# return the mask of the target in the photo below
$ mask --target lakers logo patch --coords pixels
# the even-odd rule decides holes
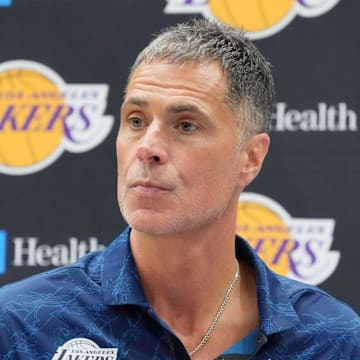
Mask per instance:
[[[117,355],[118,349],[114,348],[100,348],[96,343],[91,340],[84,338],[77,338],[68,341],[63,345],[58,348],[56,353],[51,360],[113,360],[117,360]]]

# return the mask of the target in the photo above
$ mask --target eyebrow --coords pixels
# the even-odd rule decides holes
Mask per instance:
[[[145,100],[135,96],[130,96],[132,97],[127,98],[124,102],[122,106],[123,107],[127,105],[136,105],[142,107],[148,107],[149,105],[149,103]]]
[[[167,112],[176,114],[178,113],[187,112],[191,112],[200,114],[204,114],[204,112],[197,106],[193,104],[180,103],[178,104],[172,104],[170,105],[166,108]],[[136,105],[140,107],[146,107],[150,106],[148,101],[136,96],[131,96],[125,100],[122,106],[123,107],[129,105]]]
[[[171,113],[192,112],[193,112],[201,114],[203,113],[196,105],[190,104],[172,104],[174,105],[170,105],[167,107],[167,111]]]

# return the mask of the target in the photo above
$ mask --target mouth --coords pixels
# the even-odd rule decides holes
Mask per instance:
[[[142,193],[149,193],[162,192],[169,191],[172,189],[169,185],[161,183],[144,180],[139,180],[131,184],[130,188],[131,188]]]

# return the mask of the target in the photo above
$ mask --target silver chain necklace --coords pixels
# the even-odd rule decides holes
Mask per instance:
[[[192,356],[205,346],[214,331],[224,312],[225,308],[229,301],[230,297],[231,294],[239,278],[239,264],[237,260],[236,262],[236,271],[234,276],[226,292],[224,299],[219,308],[211,324],[203,338],[202,338],[200,342],[189,354]]]

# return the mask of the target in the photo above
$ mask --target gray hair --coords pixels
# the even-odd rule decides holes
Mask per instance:
[[[131,69],[129,80],[137,67],[143,62],[148,63],[160,60],[169,63],[184,63],[192,61],[217,61],[225,75],[227,82],[227,89],[224,98],[234,113],[238,123],[239,135],[242,140],[257,133],[266,132],[269,128],[274,98],[274,85],[269,64],[252,42],[247,38],[243,32],[217,22],[203,19],[193,19],[188,22],[175,25],[165,29],[152,40],[149,45],[142,50],[136,59]]]

